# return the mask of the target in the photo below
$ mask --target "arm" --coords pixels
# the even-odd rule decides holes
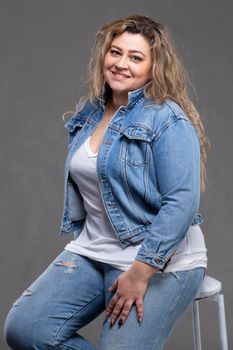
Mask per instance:
[[[149,228],[149,231],[142,244],[135,259],[149,264],[160,269],[162,269],[182,241],[198,210],[200,197],[200,150],[199,141],[195,130],[190,122],[183,119],[176,119],[162,134],[153,147],[153,155],[155,170],[161,197],[161,207]]]

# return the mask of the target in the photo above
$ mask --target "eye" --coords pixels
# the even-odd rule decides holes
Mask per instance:
[[[120,52],[118,50],[114,49],[110,49],[109,51],[112,56],[116,56],[120,55]]]
[[[139,62],[143,60],[142,59],[140,56],[134,55],[130,57],[131,60],[135,62]]]

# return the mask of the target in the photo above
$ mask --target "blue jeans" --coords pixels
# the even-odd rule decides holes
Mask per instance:
[[[47,349],[66,350],[96,350],[92,344],[77,333],[79,329],[86,325],[104,311],[112,296],[107,290],[122,272],[105,263],[96,262],[80,255],[64,250],[42,274],[15,302],[6,319],[5,326],[5,337],[10,348],[14,350],[43,350]],[[137,319],[136,309],[134,305],[124,325],[119,327],[117,321],[112,328],[107,316],[104,321],[98,350],[133,350],[143,347],[144,350],[157,350],[162,349],[178,318],[187,308],[193,299],[204,276],[204,268],[197,268],[192,270],[173,273],[157,273],[151,277],[144,299],[144,318],[140,324]]]

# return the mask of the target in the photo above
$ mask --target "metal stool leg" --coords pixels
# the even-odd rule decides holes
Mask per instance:
[[[220,342],[221,346],[221,350],[228,350],[227,332],[226,325],[225,311],[224,300],[224,295],[220,293],[215,296],[215,299],[218,305],[218,312],[219,324]]]
[[[199,311],[199,307],[198,300],[194,300],[192,303],[192,307],[193,323],[193,329],[194,345],[194,349],[196,350],[200,350],[202,349],[201,340],[200,324]]]

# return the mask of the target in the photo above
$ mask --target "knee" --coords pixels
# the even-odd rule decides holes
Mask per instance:
[[[43,350],[48,348],[48,343],[47,338],[48,334],[49,333],[45,332],[46,327],[45,325],[41,326],[39,321],[35,322],[30,316],[25,317],[17,312],[14,312],[14,309],[9,312],[6,318],[4,328],[4,336],[7,343],[10,348],[14,350],[32,350],[39,349]]]
[[[8,314],[5,321],[4,328],[4,336],[7,343],[10,348],[19,350],[23,349],[24,343],[23,345],[22,341],[24,337],[24,330],[21,323],[19,318],[14,314],[14,309],[12,309]]]

